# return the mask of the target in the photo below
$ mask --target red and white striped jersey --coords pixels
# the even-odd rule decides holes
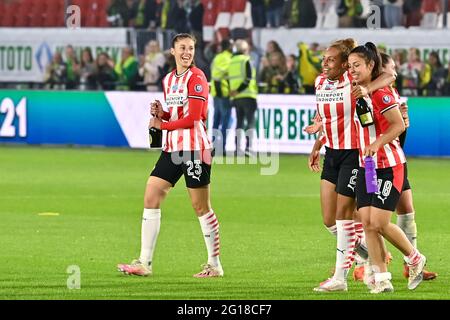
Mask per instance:
[[[323,73],[316,78],[315,86],[317,109],[322,120],[324,136],[325,146],[334,149],[357,149],[359,145],[357,134],[357,125],[355,122],[356,101],[351,94],[352,84],[352,77],[347,71],[337,80],[329,80]]]
[[[363,155],[364,148],[372,143],[387,131],[390,125],[383,113],[393,108],[398,108],[399,106],[398,102],[388,87],[387,87],[372,92],[371,98],[364,98],[373,114],[374,124],[364,128],[358,123],[358,129],[361,148],[360,149],[360,165],[364,168]],[[397,138],[380,148],[379,150],[375,155],[375,163],[377,169],[393,167],[406,162],[406,158],[400,144],[398,137]]]
[[[175,70],[166,75],[163,81],[164,96],[170,115],[168,122],[161,125],[161,129],[167,130],[166,140],[162,151],[169,152],[182,151],[203,150],[212,149],[212,145],[208,137],[206,124],[207,116],[209,85],[203,71],[196,67],[191,67],[181,74],[177,75]],[[191,117],[193,112],[200,114],[200,119],[195,121],[191,127],[187,128],[183,125],[173,125],[176,121],[188,118],[191,111]],[[195,108],[201,108],[201,110],[192,110],[195,101]],[[191,100],[196,98],[196,101]]]

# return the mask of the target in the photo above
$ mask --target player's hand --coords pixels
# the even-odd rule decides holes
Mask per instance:
[[[315,134],[319,132],[322,128],[322,122],[320,121],[314,121],[314,123],[304,128],[304,131],[309,134]]]
[[[368,95],[369,93],[368,88],[360,85],[354,84],[352,90],[352,94],[356,99],[364,97]]]
[[[149,122],[149,128],[153,128],[152,127],[157,129],[161,129],[161,120],[159,118],[153,117],[155,118],[151,118]]]
[[[161,103],[159,100],[155,100],[155,101],[151,103],[151,109],[150,111],[151,115],[156,116],[154,117],[162,118],[164,114],[163,108]]]
[[[363,155],[366,156],[374,156],[375,153],[377,153],[380,147],[376,141],[375,142],[371,144],[364,149]]]
[[[308,165],[309,169],[313,172],[320,172],[321,170],[320,163],[320,154],[319,150],[313,150],[310,155],[308,161]]]
[[[310,125],[304,128],[304,131],[309,134],[314,134],[318,132],[322,129],[322,120],[319,114],[317,112],[315,116],[313,119],[313,124]]]
[[[404,101],[400,106],[400,111],[402,115],[403,120],[405,125],[405,128],[407,128],[411,125],[410,124],[408,113],[408,107],[406,103]]]

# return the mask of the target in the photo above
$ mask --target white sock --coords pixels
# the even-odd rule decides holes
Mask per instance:
[[[403,231],[412,245],[416,248],[417,246],[417,240],[416,242],[417,234],[417,228],[415,220],[415,213],[413,212],[411,213],[404,214],[400,215],[397,215],[397,224]]]
[[[327,230],[331,233],[331,235],[336,236],[337,236],[337,229],[336,225],[332,225],[334,226],[328,227],[325,226]]]
[[[336,264],[334,278],[338,280],[346,281],[347,275],[349,270],[353,264],[355,251],[354,251],[356,239],[355,231],[354,222],[353,220],[336,220],[337,234],[337,241]]]
[[[139,260],[144,264],[149,265],[151,264],[154,250],[159,232],[160,228],[161,218],[161,209],[144,209],[143,214],[141,233],[141,251]]]
[[[215,214],[212,210],[207,213],[199,218],[200,225],[203,233],[208,254],[208,264],[215,266],[220,266],[220,261],[219,257],[220,253],[219,251],[220,247],[219,230],[219,223]]]
[[[390,272],[384,272],[382,273],[375,273],[374,275],[376,284],[383,281],[390,280],[392,279],[392,276]]]
[[[368,258],[368,250],[366,242],[365,235],[363,228],[363,224],[360,222],[355,222],[354,225],[355,226],[356,240],[355,251],[357,252],[358,256],[365,260]]]
[[[414,249],[409,256],[404,256],[404,260],[408,265],[409,266],[414,266],[418,264],[422,258],[422,256],[420,252],[419,252],[417,248],[414,248]]]

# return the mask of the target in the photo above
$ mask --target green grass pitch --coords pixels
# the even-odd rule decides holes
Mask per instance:
[[[419,247],[428,258],[428,268],[439,273],[437,280],[422,283],[413,293],[406,288],[406,280],[402,278],[402,256],[390,245],[394,258],[390,270],[393,274],[395,293],[372,296],[363,284],[349,280],[349,293],[313,293],[312,288],[328,277],[334,264],[335,241],[321,224],[319,198],[319,175],[309,173],[306,156],[281,156],[278,175],[260,176],[261,165],[213,165],[212,204],[221,222],[221,259],[226,275],[220,279],[196,279],[192,277],[206,260],[206,252],[198,221],[191,208],[183,180],[172,190],[162,208],[162,225],[154,259],[154,276],[145,278],[125,276],[116,271],[116,263],[127,262],[139,255],[143,193],[147,177],[159,153],[140,150],[81,148],[4,147],[0,148],[0,218],[1,228],[0,299],[261,299],[449,299],[450,232],[450,160],[409,159],[409,174],[414,193]],[[80,267],[81,289],[68,289],[67,280],[72,275],[66,272],[71,264]],[[40,216],[46,212],[56,212],[60,216]]]

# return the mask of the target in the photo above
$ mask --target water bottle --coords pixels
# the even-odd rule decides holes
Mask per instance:
[[[151,149],[163,148],[162,147],[162,130],[152,127],[150,128],[149,129],[149,144]],[[151,104],[151,107],[155,106],[155,104],[159,103],[159,101],[157,100]],[[150,116],[157,117],[157,113],[154,113],[150,112]]]
[[[153,127],[152,127],[150,128],[149,129],[149,141],[150,147],[151,149],[156,148],[161,148],[162,146],[162,130],[157,129]]]
[[[356,102],[356,112],[362,127],[366,127],[373,124],[374,123],[371,111],[367,103],[364,98],[358,98]]]
[[[374,193],[378,192],[377,174],[376,172],[374,159],[370,156],[366,156],[364,159],[365,165],[365,173],[366,187],[367,193]]]

